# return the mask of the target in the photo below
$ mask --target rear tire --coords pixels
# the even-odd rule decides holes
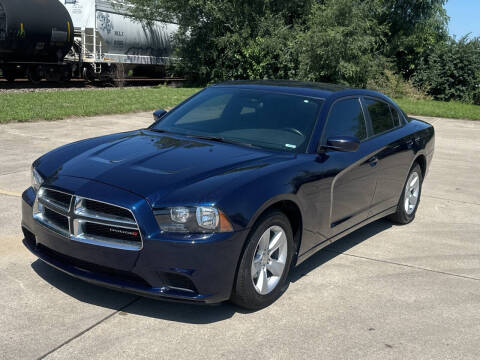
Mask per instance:
[[[285,286],[294,252],[293,233],[288,219],[281,211],[271,211],[262,216],[252,230],[247,240],[247,244],[241,259],[231,301],[241,307],[251,310],[258,310],[268,306],[278,299],[286,289]]]
[[[418,163],[415,163],[408,175],[397,207],[397,211],[393,214],[389,216],[389,220],[398,224],[408,224],[414,220],[420,201],[423,179],[422,171]]]

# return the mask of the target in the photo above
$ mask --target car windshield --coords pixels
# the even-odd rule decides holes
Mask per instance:
[[[235,143],[267,149],[291,152],[304,152],[308,145],[309,140],[321,107],[324,100],[305,96],[231,87],[212,87],[203,91],[169,113],[159,122],[152,125],[151,130],[170,132],[194,137],[205,138],[216,141]]]

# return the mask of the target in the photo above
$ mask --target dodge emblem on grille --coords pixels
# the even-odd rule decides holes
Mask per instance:
[[[110,233],[111,232],[123,234],[132,236],[136,236],[139,234],[137,233],[139,232],[135,231],[122,230],[114,228],[109,228]]]

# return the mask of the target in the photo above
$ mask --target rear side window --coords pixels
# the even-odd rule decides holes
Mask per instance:
[[[400,114],[394,107],[390,106],[391,111],[393,119],[394,125],[396,127],[400,126],[402,123],[401,115]]]
[[[394,122],[391,114],[390,107],[387,103],[366,98],[365,101],[371,119],[373,131],[374,135],[388,131],[396,127],[396,123],[398,122],[398,115],[396,122]]]
[[[354,136],[361,140],[365,139],[367,136],[365,120],[360,101],[358,98],[341,100],[335,103],[332,108],[329,115],[325,132],[325,139],[335,136]]]

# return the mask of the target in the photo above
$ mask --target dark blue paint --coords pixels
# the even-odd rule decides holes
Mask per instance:
[[[331,106],[338,98],[372,96],[396,106],[390,99],[376,92],[301,83],[261,83],[243,82],[219,84],[219,88],[234,86],[316,97],[325,99],[307,152],[299,154],[262,150],[169,134],[160,134],[147,129],[105,136],[73,143],[49,152],[33,163],[46,181],[46,186],[130,208],[137,218],[144,241],[144,248],[137,253],[69,242],[39,225],[32,219],[33,189],[27,189],[23,196],[23,226],[35,235],[37,244],[29,245],[30,249],[48,263],[72,275],[100,284],[150,296],[159,296],[181,300],[187,299],[206,302],[216,302],[229,299],[238,263],[250,229],[265,210],[284,201],[296,207],[301,215],[297,264],[301,262],[325,245],[367,223],[394,211],[410,168],[417,159],[425,160],[427,170],[434,151],[434,131],[432,126],[419,120],[407,119],[402,126],[384,134],[362,141],[355,152],[317,151],[322,145],[321,135]],[[233,226],[235,232],[206,235],[172,236],[161,233],[154,216],[155,209],[171,206],[214,204],[226,214]],[[70,257],[135,274],[150,284],[147,288],[107,278],[100,274],[86,273],[42,252],[39,244]],[[182,293],[162,286],[161,272],[179,273],[191,279],[198,291],[195,295]]]

